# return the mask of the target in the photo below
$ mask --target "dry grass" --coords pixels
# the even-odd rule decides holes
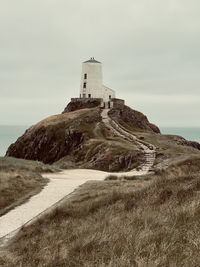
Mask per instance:
[[[81,120],[80,119],[80,113],[78,119],[80,120],[74,121],[74,127],[76,126],[79,131],[84,133],[84,142],[79,149],[72,150],[70,155],[66,156],[55,162],[55,166],[63,168],[84,168],[97,169],[107,171],[120,171],[132,169],[139,166],[143,157],[143,152],[138,150],[138,146],[134,141],[130,143],[130,142],[121,138],[114,136],[112,132],[108,130],[102,122],[101,123],[100,110],[97,108],[93,109],[88,113],[83,114],[88,116]],[[123,160],[125,156],[129,157],[126,162],[130,163],[130,155],[134,156],[133,164],[125,164]],[[60,128],[60,124],[58,127]]]
[[[4,172],[0,171],[0,215],[4,214],[5,213],[14,207],[22,203],[33,195],[39,192],[47,182],[49,180],[42,178],[40,174],[22,171]]]
[[[83,110],[79,110],[68,113],[54,115],[47,118],[41,121],[35,125],[31,127],[28,131],[32,130],[33,128],[37,129],[43,126],[45,127],[51,125],[58,124],[58,122],[70,122],[68,121],[73,120],[79,117],[79,116],[83,116],[89,112],[91,112],[91,109],[81,109]]]
[[[126,142],[122,142],[110,140],[98,139],[90,138],[92,139],[87,140],[80,151],[76,151],[76,156],[74,157],[67,156],[54,163],[54,167],[55,166],[62,168],[86,168],[113,172],[122,171],[126,171],[137,167],[141,165],[143,158],[143,151],[139,151],[135,146],[135,144],[127,144]],[[131,163],[130,160],[131,156],[132,158]]]
[[[14,158],[12,157],[0,157],[0,171],[5,171],[12,172],[17,170],[24,171],[41,173],[48,172],[55,172],[59,171],[59,168],[56,167],[51,165],[45,164],[41,163],[43,162],[27,160]]]
[[[58,170],[53,167],[37,162],[23,160],[11,158],[0,158],[0,215],[5,213],[14,207],[22,203],[41,190],[48,181],[47,179],[42,178],[40,172],[52,172]]]
[[[144,138],[145,141],[150,143],[154,145],[159,148],[160,151],[167,155],[171,158],[175,157],[180,154],[186,154],[184,153],[195,154],[199,154],[199,150],[195,149],[192,147],[187,146],[179,145],[168,135],[164,135],[152,133],[145,132],[147,133],[136,133],[137,136],[141,138]]]
[[[195,267],[200,266],[200,200],[199,196],[200,190],[200,160],[196,159],[180,164],[167,172],[162,172],[157,175],[151,176],[151,181],[136,180],[130,181],[115,181],[93,182],[85,184],[70,201],[66,201],[62,206],[49,215],[30,226],[23,229],[5,253],[0,259],[0,265],[9,267],[16,266],[26,267],[33,266],[51,266],[92,267],[96,266],[143,267],[166,267],[170,266],[177,267]]]
[[[108,176],[108,178],[107,176],[105,180],[108,181],[114,181],[119,180],[124,181],[122,180],[131,181],[137,180],[137,181],[141,180],[144,181],[148,181],[152,179],[152,175],[150,175],[150,174],[146,176],[140,175],[127,176],[125,175],[120,176],[112,175],[112,174]]]

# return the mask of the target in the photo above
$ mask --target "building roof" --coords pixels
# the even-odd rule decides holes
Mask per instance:
[[[115,90],[112,89],[104,85],[103,86],[104,88],[111,91],[115,93]]]
[[[102,63],[94,59],[94,57],[91,57],[90,59],[84,62],[85,63],[100,63],[100,64]]]

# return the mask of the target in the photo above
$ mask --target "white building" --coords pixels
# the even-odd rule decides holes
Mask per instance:
[[[102,63],[98,61],[93,58],[91,58],[91,59],[82,63],[82,73],[81,77],[80,94],[80,98],[86,99],[89,98],[98,98],[102,99],[104,103],[110,103],[111,99],[115,99],[115,91],[103,85],[102,68]]]

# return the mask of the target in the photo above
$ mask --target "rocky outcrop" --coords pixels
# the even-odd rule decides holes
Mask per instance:
[[[106,153],[102,153],[102,152],[97,155],[90,161],[85,163],[82,167],[84,168],[95,169],[99,170],[112,172],[115,171],[115,172],[120,171],[129,171],[133,169],[138,167],[141,163],[143,159],[143,154],[139,151],[129,152],[123,155],[123,154],[114,155],[114,157],[107,149]]]
[[[113,172],[122,171],[128,171],[138,167],[142,163],[143,159],[143,152],[138,150],[132,151],[114,151],[111,146],[109,149],[108,146],[102,142],[101,144],[97,144],[96,147],[91,149],[83,145],[82,149],[72,157],[67,156],[56,162],[56,166],[62,169],[75,168],[93,169],[97,170]]]
[[[174,135],[167,135],[171,140],[175,142],[179,145],[187,146],[192,147],[196,149],[200,150],[200,144],[197,142],[193,141],[189,141],[184,138],[180,136]]]
[[[99,99],[90,99],[86,98],[88,99],[72,99],[72,100],[66,107],[63,112],[64,113],[70,112],[82,109],[88,108],[92,108],[97,107],[101,105],[101,100]]]
[[[65,129],[65,123],[61,123],[57,125],[56,130],[55,130],[50,127],[42,127],[38,129],[26,132],[22,137],[18,139],[16,143],[11,145],[8,150],[6,155],[19,158],[42,161],[42,162],[51,164],[52,163],[67,155],[72,151],[76,149],[80,146],[84,139],[84,134],[81,132],[75,130],[71,130]]]
[[[159,128],[155,125],[149,122],[146,116],[142,113],[132,109],[124,104],[124,102],[121,104],[114,105],[114,108],[110,109],[109,116],[120,123],[127,125],[134,129],[137,129],[151,131],[156,133],[160,133],[160,132]],[[72,99],[72,100],[67,106],[63,112],[64,113],[70,112],[81,109],[98,107],[102,104],[100,99]]]
[[[86,168],[97,169],[107,171],[125,171],[135,168],[140,165],[143,157],[143,151],[139,151],[136,147],[127,145],[127,141],[122,139],[116,142],[110,134],[108,130],[102,122],[101,111],[97,106],[97,108],[87,109],[83,109],[50,117],[40,122],[29,129],[13,144],[9,147],[6,155],[19,158],[41,161],[50,164],[55,163],[62,168]]]
[[[70,114],[63,114],[50,117],[37,124],[26,131],[24,135],[19,138],[16,142],[9,147],[6,156],[11,156],[13,157],[41,161],[45,163],[53,163],[70,154],[75,153],[76,150],[80,149],[81,145],[89,138],[90,134],[90,130],[92,126],[96,123],[101,120],[100,115],[98,110],[84,110],[80,111],[77,111]]]
[[[16,142],[9,147],[6,155],[18,158],[41,161],[50,164],[55,163],[62,168],[88,168],[109,171],[118,171],[129,170],[136,167],[141,163],[143,151],[127,149],[120,143],[108,141],[101,137],[101,131],[106,135],[106,130],[101,121],[101,111],[98,107],[91,109],[83,109],[50,117],[29,128]],[[98,126],[98,130],[95,129],[98,124],[102,126]]]
[[[160,133],[160,132],[159,128],[155,125],[149,122],[146,116],[140,112],[136,111],[125,105],[121,105],[116,108],[114,108],[110,110],[109,115],[113,120],[115,120],[124,126],[132,127],[130,128],[132,129],[136,129],[154,132],[156,133]]]
[[[50,164],[55,163],[62,168],[89,168],[107,171],[126,171],[139,167],[144,160],[144,152],[134,140],[129,140],[129,138],[114,134],[102,121],[101,112],[100,107],[94,108],[86,108],[57,115],[48,118],[38,123],[30,128],[13,144],[9,147],[6,155],[12,157],[39,161]],[[125,128],[130,132],[140,132],[142,142],[153,143],[166,158],[168,157],[168,149],[172,147],[178,154],[187,152],[189,146],[200,150],[200,143],[188,141],[181,137],[175,136],[170,136],[166,137],[161,135],[158,127],[150,123],[145,115],[128,107],[120,104],[109,111],[109,117]],[[70,102],[68,111],[80,107]],[[180,148],[176,149],[179,144]]]

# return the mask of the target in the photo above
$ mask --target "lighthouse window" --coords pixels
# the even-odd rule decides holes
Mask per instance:
[[[86,88],[86,81],[83,85],[83,88]]]
[[[87,79],[87,74],[84,74],[84,79]]]

